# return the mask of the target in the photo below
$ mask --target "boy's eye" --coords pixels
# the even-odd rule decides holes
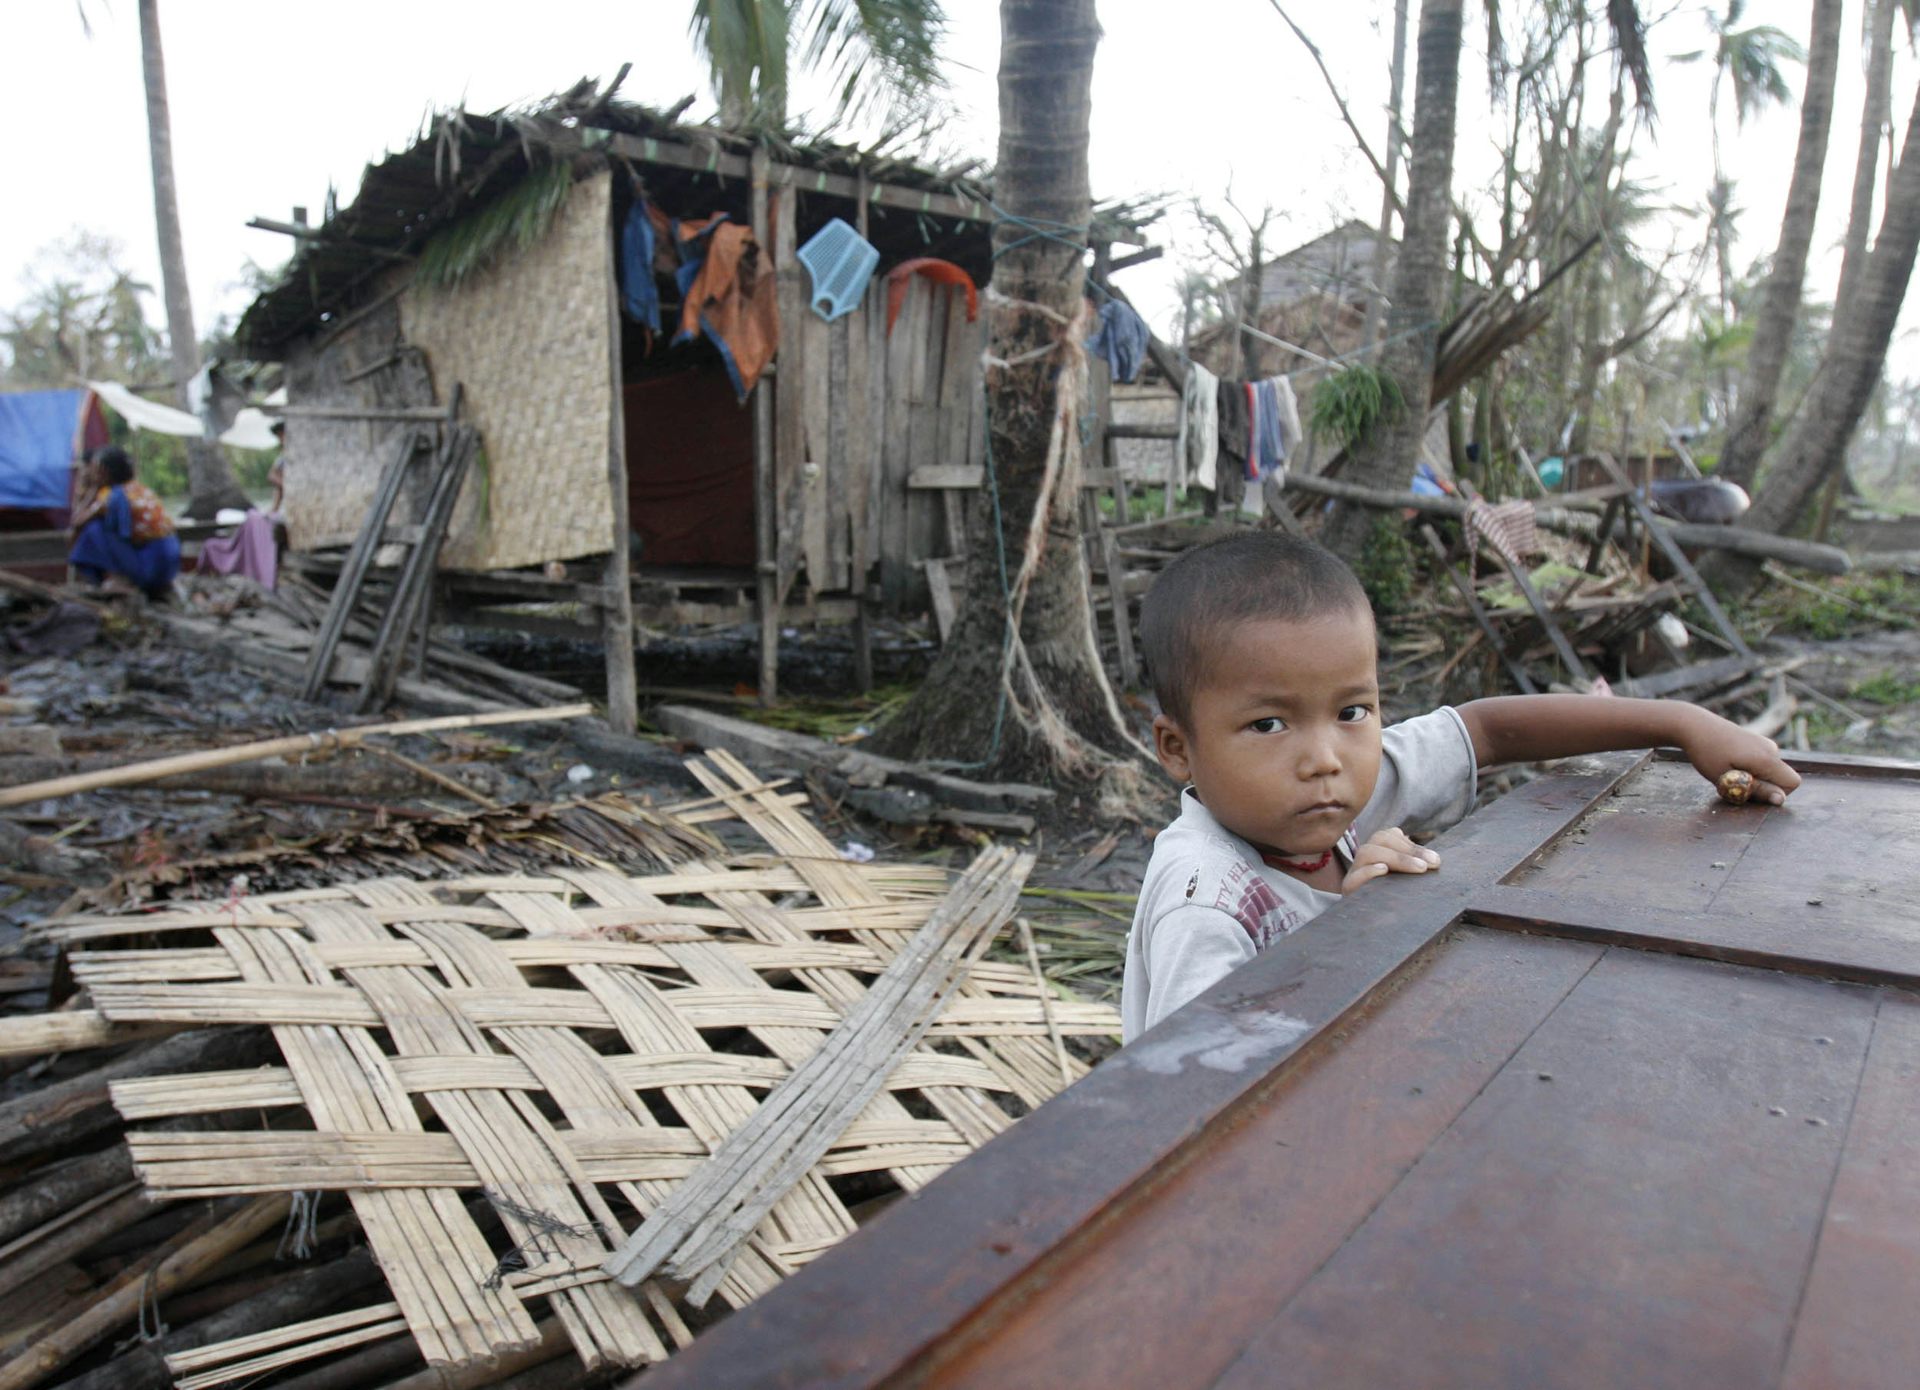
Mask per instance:
[[[1373,711],[1371,706],[1363,704],[1355,704],[1343,708],[1340,713],[1340,720],[1344,723],[1358,723],[1363,722],[1370,717]]]
[[[1251,722],[1248,727],[1253,732],[1260,734],[1268,734],[1282,731],[1286,727],[1284,721],[1276,717],[1265,717]]]

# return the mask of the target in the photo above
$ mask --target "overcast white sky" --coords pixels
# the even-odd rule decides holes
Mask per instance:
[[[248,258],[272,266],[287,255],[286,239],[244,226],[254,214],[284,219],[297,203],[319,212],[330,184],[349,202],[367,161],[409,140],[430,109],[462,102],[479,111],[531,99],[633,61],[623,95],[662,105],[697,91],[696,117],[712,108],[687,36],[688,0],[550,0],[538,7],[471,0],[330,0],[323,5],[264,0],[161,0],[182,218],[198,323],[245,308],[238,272]],[[1101,0],[1091,165],[1096,195],[1219,193],[1231,178],[1237,200],[1286,209],[1285,243],[1309,239],[1345,216],[1378,217],[1379,185],[1356,152],[1310,60],[1264,0]],[[35,254],[77,229],[108,233],[124,244],[127,262],[158,285],[136,0],[83,0],[93,35],[84,33],[75,0],[9,0],[0,10],[0,115],[6,135],[4,215],[0,215],[0,304],[17,302]],[[1706,65],[1672,66],[1665,57],[1708,45],[1703,4],[1658,11],[1658,0],[1641,1],[1661,18],[1653,28],[1659,123],[1639,144],[1650,158],[1640,171],[1675,205],[1698,206],[1710,178]],[[1292,12],[1320,44],[1377,149],[1384,120],[1392,0],[1333,5],[1296,0]],[[1727,159],[1742,207],[1740,261],[1768,252],[1777,233],[1797,131],[1797,107],[1771,112],[1734,134],[1728,104]],[[948,143],[992,156],[999,8],[991,0],[948,0],[955,118]],[[1843,55],[1814,272],[1826,294],[1836,273],[1860,111],[1861,49],[1851,41]],[[1492,146],[1475,5],[1463,71],[1457,184],[1489,177]],[[1164,332],[1173,315],[1168,283],[1181,253],[1200,250],[1176,222],[1166,261],[1128,272],[1125,282]],[[1806,42],[1807,5],[1754,0],[1745,23],[1776,23]],[[1895,122],[1904,123],[1917,65],[1903,48],[1897,70]],[[1858,35],[1861,0],[1847,0],[1848,37]],[[820,90],[803,86],[794,105],[802,110]]]

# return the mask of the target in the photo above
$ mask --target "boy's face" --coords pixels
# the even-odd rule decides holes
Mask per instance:
[[[1372,795],[1380,768],[1381,746],[1374,625],[1370,612],[1357,608],[1296,621],[1265,619],[1246,622],[1221,633],[1207,672],[1192,694],[1187,724],[1179,725],[1163,714],[1154,721],[1156,751],[1164,768],[1179,782],[1192,782],[1202,802],[1225,828],[1263,850],[1311,857],[1335,845]]]

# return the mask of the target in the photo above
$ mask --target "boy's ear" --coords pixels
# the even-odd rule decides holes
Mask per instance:
[[[1178,725],[1163,713],[1155,717],[1152,727],[1155,752],[1162,766],[1177,783],[1184,784],[1189,781],[1191,773],[1187,737]]]

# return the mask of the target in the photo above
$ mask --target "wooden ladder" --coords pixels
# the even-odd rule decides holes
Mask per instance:
[[[434,572],[454,507],[479,443],[475,429],[456,423],[463,389],[455,384],[442,422],[433,428],[401,431],[364,523],[347,556],[307,660],[302,689],[303,698],[316,701],[329,683],[340,643],[365,594],[376,553],[385,545],[399,545],[407,550],[383,606],[354,703],[356,712],[367,712],[390,699],[409,647],[422,652],[430,624]],[[392,510],[404,486],[421,468],[427,469],[428,499],[418,522],[401,526],[390,525]]]

